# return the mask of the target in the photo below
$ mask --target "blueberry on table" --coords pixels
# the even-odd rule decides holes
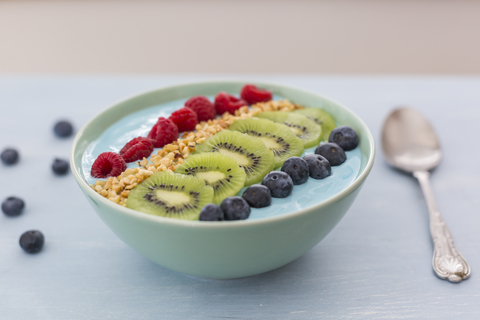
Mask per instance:
[[[304,183],[308,180],[309,174],[309,168],[307,162],[303,159],[299,157],[291,157],[285,161],[281,169],[281,170],[289,175],[292,179],[294,185],[300,185]]]
[[[206,205],[202,208],[202,209],[200,213],[199,220],[202,221],[223,221],[224,219],[224,214],[222,210],[218,205],[211,203]]]
[[[31,230],[22,234],[19,241],[21,248],[28,253],[35,253],[39,252],[42,248],[44,243],[44,238],[43,234],[39,231],[35,230]]]
[[[272,171],[265,176],[262,181],[262,185],[266,186],[270,189],[272,197],[279,198],[284,198],[290,195],[293,189],[293,182],[291,177],[287,173],[280,171]]]
[[[252,207],[256,208],[260,208],[267,207],[271,205],[271,193],[269,188],[263,185],[257,185],[252,185],[247,188],[243,193],[242,198]]]
[[[358,146],[359,138],[355,131],[350,127],[346,126],[342,126],[336,128],[332,130],[329,136],[329,142],[333,142],[337,144],[345,151],[349,151],[354,149]]]
[[[340,165],[346,161],[346,156],[344,151],[340,146],[335,143],[323,143],[318,146],[315,151],[315,154],[321,155],[327,159],[331,166],[336,166]]]
[[[13,197],[9,197],[3,201],[1,207],[4,214],[11,217],[20,215],[23,211],[25,204],[23,200],[19,198],[15,197],[11,196]]]
[[[54,127],[54,132],[58,137],[65,138],[71,136],[73,132],[73,127],[71,123],[67,121],[60,121],[56,123]]]
[[[328,160],[324,157],[320,155],[316,154],[309,154],[311,155],[307,155],[303,158],[306,162],[308,164],[310,177],[319,180],[319,179],[323,179],[331,175],[331,166]]]
[[[12,165],[18,162],[19,158],[19,154],[17,150],[10,148],[6,148],[8,149],[3,150],[0,156],[0,157],[2,161],[5,165]]]
[[[250,214],[251,210],[249,204],[242,198],[237,196],[233,196],[227,198],[223,200],[220,207],[224,213],[224,220],[244,220],[248,218]]]
[[[55,159],[52,165],[52,169],[55,174],[60,175],[65,175],[69,170],[69,163],[65,160],[59,159]]]

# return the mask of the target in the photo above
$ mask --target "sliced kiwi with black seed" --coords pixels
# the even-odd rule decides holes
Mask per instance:
[[[304,116],[296,113],[289,112],[275,111],[269,112],[262,112],[258,113],[255,117],[260,118],[267,119],[271,120],[275,122],[284,124],[290,128],[303,142],[304,148],[308,148],[316,146],[319,144],[322,138],[322,130],[320,126],[311,120]]]
[[[227,129],[236,131],[258,138],[263,141],[266,146],[273,152],[275,159],[275,168],[279,168],[289,158],[293,156],[300,156],[304,150],[303,141],[294,134],[287,126],[265,119],[248,118],[236,121]]]
[[[299,109],[292,112],[294,112],[305,116],[316,123],[321,126],[322,130],[322,141],[328,141],[330,133],[336,126],[335,122],[333,118],[329,113],[322,109],[318,108],[306,108],[304,109]]]
[[[245,186],[260,182],[267,173],[274,169],[275,163],[273,152],[265,146],[265,145],[260,139],[235,131],[224,130],[212,136],[202,143],[198,145],[195,153],[217,152],[231,157],[235,159],[237,163],[246,173]]]
[[[177,174],[167,171],[161,171],[154,174],[131,190],[126,202],[126,207],[149,214],[165,217],[188,220],[198,220],[200,212],[203,206],[212,202],[214,191],[212,187],[205,184],[204,180],[197,177],[187,175]]]
[[[206,185],[210,186],[214,189],[213,203],[220,204],[225,198],[236,195],[244,185],[246,176],[245,171],[239,167],[236,160],[229,156],[218,153],[214,153],[202,153],[189,156],[185,162],[177,168],[175,172],[192,176],[195,176],[204,180]]]

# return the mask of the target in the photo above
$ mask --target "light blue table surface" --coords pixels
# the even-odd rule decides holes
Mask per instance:
[[[12,167],[0,166],[0,201],[11,195],[21,196],[27,203],[23,216],[10,218],[0,213],[0,319],[258,319],[480,319],[480,230],[480,148],[480,78],[441,77],[353,77],[280,75],[276,76],[241,76],[246,79],[270,81],[297,86],[329,96],[351,108],[368,124],[377,142],[378,150],[376,162],[369,178],[355,203],[341,222],[321,243],[295,262],[266,274],[238,280],[207,280],[190,277],[159,267],[125,245],[102,223],[81,193],[72,176],[54,177],[50,168],[54,157],[68,158],[72,139],[61,140],[54,137],[51,126],[60,118],[70,119],[78,129],[93,116],[119,99],[156,87],[215,77],[185,76],[156,76],[0,77],[0,149],[13,145],[21,151],[21,163]],[[436,279],[431,269],[432,246],[428,231],[427,211],[419,186],[412,177],[390,170],[383,161],[379,143],[382,122],[392,107],[406,104],[416,107],[430,119],[440,138],[445,157],[441,165],[432,175],[433,188],[442,214],[451,230],[458,248],[472,266],[472,277],[459,285]],[[43,251],[35,255],[25,254],[18,245],[19,236],[28,229],[40,229],[47,239]]]

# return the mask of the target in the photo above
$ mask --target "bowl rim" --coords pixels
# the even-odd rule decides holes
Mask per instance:
[[[82,190],[86,192],[91,197],[93,201],[99,201],[109,207],[133,218],[144,219],[152,222],[177,226],[201,228],[227,228],[268,224],[291,219],[325,207],[340,200],[348,195],[358,188],[364,181],[370,172],[373,166],[376,150],[373,136],[368,127],[361,118],[348,108],[335,100],[320,94],[294,86],[278,84],[271,82],[264,82],[244,80],[220,80],[190,81],[151,89],[140,92],[119,100],[109,106],[94,116],[86,123],[82,127],[77,133],[73,141],[70,153],[70,165],[75,179]],[[199,221],[175,219],[152,215],[121,206],[103,197],[93,190],[79,173],[80,172],[75,163],[75,151],[81,138],[92,122],[114,107],[129,100],[158,91],[169,89],[175,87],[186,87],[201,84],[225,84],[223,83],[238,84],[252,83],[258,86],[274,86],[278,88],[291,89],[307,94],[318,96],[327,101],[337,105],[349,112],[364,128],[367,135],[367,140],[371,151],[368,156],[367,163],[365,167],[351,184],[344,189],[333,196],[317,204],[311,206],[307,208],[284,214],[256,219],[249,220],[225,221],[221,223],[210,221]]]

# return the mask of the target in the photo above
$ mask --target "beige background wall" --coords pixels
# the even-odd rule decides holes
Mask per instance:
[[[293,1],[253,0],[101,1],[0,1],[0,74],[61,73],[255,73],[284,72],[315,73],[435,73],[480,74],[480,1],[454,0],[383,1],[369,0],[346,0],[330,1],[299,0]]]

